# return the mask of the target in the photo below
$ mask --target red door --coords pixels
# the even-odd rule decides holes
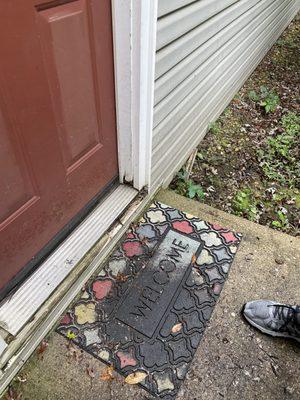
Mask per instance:
[[[4,288],[43,247],[97,194],[118,175],[115,118],[114,84],[110,0],[4,0],[0,4],[0,217],[0,289]]]

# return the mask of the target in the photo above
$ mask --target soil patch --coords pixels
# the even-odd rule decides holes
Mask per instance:
[[[185,170],[180,171],[170,186],[178,193],[193,198],[197,198],[212,206],[295,236],[299,235],[300,181],[300,167],[299,163],[300,147],[300,133],[299,64],[300,21],[293,21],[243,86],[217,121],[210,124],[208,133],[199,146],[198,153],[189,180],[185,180]]]

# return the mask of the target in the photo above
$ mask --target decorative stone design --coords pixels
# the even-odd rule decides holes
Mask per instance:
[[[213,293],[216,293],[214,294],[219,295],[222,289],[222,286],[218,283],[214,283],[213,286]]]
[[[176,368],[176,374],[178,378],[178,379],[183,380],[186,374],[188,369],[188,365],[190,364],[186,363],[183,363],[185,364],[182,364],[177,367]],[[198,338],[198,342],[199,344],[199,340]]]
[[[126,265],[126,260],[123,258],[119,259],[115,259],[109,262],[107,269],[107,271],[111,276],[115,278],[120,274],[124,273],[127,263]]]
[[[237,247],[235,246],[230,246],[229,249],[230,247],[230,252],[233,254],[235,254],[237,250]]]
[[[66,314],[56,331],[67,337],[69,330],[76,334],[75,343],[96,357],[114,366],[115,369],[126,376],[142,370],[145,374],[145,379],[138,384],[153,395],[165,400],[174,399],[185,376],[223,286],[239,242],[241,236],[226,229],[198,219],[166,205],[155,202],[133,230],[129,231],[99,274],[88,282],[80,300]],[[172,329],[178,325],[181,329]]]
[[[86,304],[80,304],[75,306],[74,311],[76,321],[78,325],[91,324],[95,322],[97,317],[97,315],[95,311],[95,304],[93,303],[88,303]]]
[[[195,285],[199,286],[204,284],[205,283],[205,279],[201,272],[196,270],[194,267],[191,271],[191,273],[186,283],[187,286],[191,286],[192,287]]]
[[[65,314],[63,318],[61,319],[60,324],[63,325],[68,325],[72,320],[69,314],[67,314],[69,313]]]
[[[151,239],[156,238],[156,232],[153,226],[148,224],[144,224],[136,229],[136,233],[141,237],[141,236],[146,238]]]
[[[101,281],[95,281],[92,286],[95,298],[98,300],[102,300],[103,299],[108,295],[111,290],[112,286],[112,281],[110,280],[105,280]]]
[[[204,230],[208,230],[210,229],[208,225],[208,224],[203,221],[195,220],[197,221],[193,221],[193,225],[195,226],[198,231]]]
[[[163,211],[155,209],[156,210],[150,211],[148,211],[148,213],[146,215],[150,222],[156,224],[154,223],[159,223],[167,221],[166,220],[166,216],[165,216]]]
[[[226,233],[221,233],[221,236],[225,239],[226,243],[233,243],[238,241],[238,238],[231,232],[224,232]]]
[[[211,282],[217,279],[218,280],[222,280],[223,278],[219,271],[219,269],[215,266],[208,268],[205,269],[205,273],[208,277],[209,281]]]
[[[187,345],[186,337],[182,337],[177,340],[172,340],[167,343],[168,349],[171,356],[172,362],[176,364],[180,361],[184,361],[188,362],[191,358],[191,354]]]
[[[225,263],[221,265],[221,268],[224,273],[227,274],[229,270],[230,266],[230,265],[229,263]]]
[[[105,349],[101,349],[98,353],[98,357],[107,362],[107,360],[108,362],[110,358],[110,354],[109,351]]]
[[[133,367],[137,365],[137,361],[136,360],[130,352],[124,352],[120,351],[116,353],[116,354],[120,361],[120,365],[121,369],[122,369],[128,366],[133,366]]]
[[[189,222],[187,221],[177,221],[173,223],[173,227],[174,229],[184,233],[186,233],[188,234],[193,232],[193,228]]]
[[[221,240],[215,232],[211,232],[209,233],[204,233],[200,235],[200,238],[204,241],[206,246],[210,247],[222,245],[222,241]]]
[[[204,265],[208,265],[214,263],[214,259],[211,254],[210,254],[208,250],[204,249],[200,254],[200,255],[196,261],[197,265],[201,266]]]
[[[181,219],[182,217],[179,211],[174,209],[173,209],[169,211],[167,211],[167,213],[170,218],[170,219],[174,220],[177,219]]]
[[[98,274],[98,276],[102,277],[106,276],[106,272],[105,269],[102,269]]]
[[[159,367],[162,366],[168,362],[168,354],[166,350],[165,351],[164,346],[162,342],[157,340],[158,341],[152,342],[154,343],[145,342],[140,345],[140,353],[143,359],[144,363],[147,368]]]
[[[223,248],[215,250],[212,251],[212,252],[216,257],[218,262],[224,261],[226,260],[230,260],[232,259],[232,255],[227,252],[226,250],[227,249],[223,247]]]
[[[213,305],[214,301],[214,299],[211,295],[209,288],[207,286],[205,287],[198,288],[193,292],[194,297],[196,297],[199,307],[209,305]]]
[[[128,241],[123,244],[123,248],[127,257],[131,257],[138,256],[143,254],[143,248],[140,242],[138,241]]]
[[[83,299],[89,299],[90,297],[88,292],[86,291],[84,291],[81,297]]]
[[[101,341],[98,335],[98,328],[94,328],[94,329],[84,331],[84,335],[86,340],[85,341],[85,345],[88,346],[92,344],[98,343],[97,344],[101,342]]]
[[[199,313],[196,309],[188,314],[185,315],[184,320],[184,324],[188,332],[191,331],[191,332],[197,330],[202,330],[203,326]]]
[[[161,373],[155,373],[154,375],[154,379],[157,385],[157,390],[159,394],[165,391],[171,391],[174,389],[174,385],[171,378],[170,377],[169,373],[165,372]]]

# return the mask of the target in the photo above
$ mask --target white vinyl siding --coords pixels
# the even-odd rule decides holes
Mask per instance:
[[[208,124],[217,118],[281,33],[299,10],[299,0],[200,0],[196,1],[184,0],[158,0],[157,45],[155,73],[154,108],[152,156],[152,185],[157,186],[168,181],[184,162],[206,133]]]

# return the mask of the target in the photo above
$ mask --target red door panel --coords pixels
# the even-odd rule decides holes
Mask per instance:
[[[0,289],[22,269],[24,265],[64,227],[76,214],[118,174],[116,137],[113,63],[110,0],[97,0],[53,1],[11,0],[0,4],[0,156]]]
[[[8,125],[8,121],[5,121],[3,114],[2,108],[0,105],[0,129],[1,135],[0,158],[0,170],[6,173],[1,173],[0,178],[1,197],[0,198],[0,221],[1,223],[14,215],[14,212],[25,206],[31,204],[37,200],[36,189],[34,182],[30,175],[30,169],[26,164],[26,160],[19,144],[17,138],[9,134],[12,132],[12,127]]]

